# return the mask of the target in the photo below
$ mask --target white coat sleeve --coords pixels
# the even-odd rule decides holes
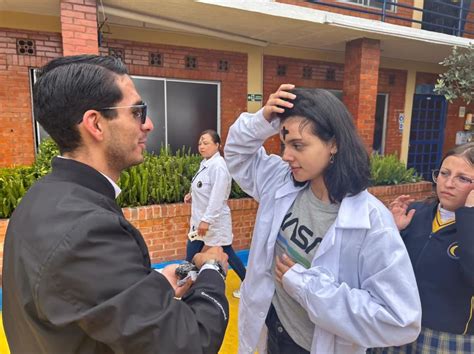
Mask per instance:
[[[263,117],[262,110],[254,114],[248,113],[242,113],[235,123],[231,126],[229,132],[224,149],[226,163],[232,176],[243,190],[258,201],[268,186],[271,186],[276,177],[289,172],[288,166],[278,155],[268,155],[262,145],[266,139],[276,134],[278,131],[279,120],[274,120],[271,124]]]
[[[338,283],[333,275],[325,268],[319,266],[307,269],[296,263],[283,277],[283,286],[288,293],[306,309],[310,318],[317,326],[346,340],[364,347],[375,347],[396,346],[412,342],[418,337],[421,327],[421,305],[414,275],[408,255],[397,230],[392,227],[375,230],[369,230],[361,246],[358,260],[360,288],[350,288],[347,283]]]
[[[212,187],[211,192],[209,197],[209,201],[204,214],[201,220],[208,223],[212,225],[219,217],[226,200],[228,199],[230,189],[232,181],[232,179],[227,169],[223,163],[223,166],[218,165],[210,166],[211,170],[209,173],[211,179]]]

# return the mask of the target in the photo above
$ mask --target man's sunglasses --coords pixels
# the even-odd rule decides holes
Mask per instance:
[[[97,109],[97,111],[112,110],[126,108],[132,108],[132,113],[135,119],[140,120],[141,124],[145,124],[147,116],[147,105],[144,101],[143,103],[135,105],[122,106],[108,107]]]

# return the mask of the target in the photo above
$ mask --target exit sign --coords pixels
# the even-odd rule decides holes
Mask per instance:
[[[262,101],[262,94],[248,94],[247,97],[247,101]]]

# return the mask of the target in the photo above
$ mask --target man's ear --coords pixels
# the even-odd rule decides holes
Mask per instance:
[[[103,133],[104,123],[104,118],[98,111],[94,110],[89,110],[84,113],[82,123],[83,127],[85,131],[91,138],[95,140],[102,141],[104,137],[104,131]]]

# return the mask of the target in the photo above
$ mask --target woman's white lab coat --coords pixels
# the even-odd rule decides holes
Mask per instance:
[[[296,263],[283,277],[283,287],[308,313],[310,319],[316,325],[310,353],[365,353],[365,348],[399,345],[414,341],[420,332],[421,308],[417,286],[409,257],[390,213],[384,205],[366,190],[354,196],[343,198],[337,218],[324,237],[315,255],[309,270]],[[279,121],[268,123],[260,111],[255,114],[243,113],[230,129],[225,148],[225,158],[232,176],[246,193],[254,197],[259,203],[251,246],[246,278],[242,285],[239,312],[239,353],[252,353],[258,348],[260,353],[265,352],[266,330],[264,323],[275,289],[271,269],[275,243],[283,219],[302,187],[295,187],[290,175],[289,166],[277,155],[267,155],[262,145],[267,138],[277,133]]]
[[[190,231],[197,230],[200,222],[203,221],[209,223],[209,229],[204,239],[205,244],[209,246],[226,246],[232,244],[233,235],[230,209],[227,203],[231,188],[232,179],[223,158],[218,151],[211,158],[202,160],[200,166],[191,183],[191,193],[192,197]]]

